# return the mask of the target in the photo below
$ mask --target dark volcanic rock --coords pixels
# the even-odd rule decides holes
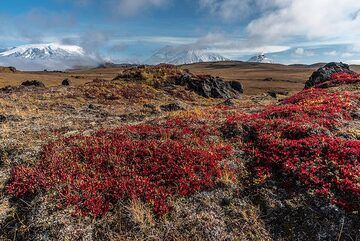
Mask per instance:
[[[305,90],[314,86],[330,80],[331,75],[335,73],[342,72],[352,74],[356,74],[356,72],[350,70],[349,65],[342,63],[337,63],[333,62],[328,64],[314,72],[310,78],[306,83],[305,86]]]
[[[6,117],[5,115],[0,114],[0,123],[1,123],[5,122],[7,118]]]
[[[240,82],[236,81],[230,81],[229,83],[231,87],[235,90],[240,93],[243,93],[244,90],[242,84]]]
[[[0,92],[9,93],[10,93],[16,90],[16,87],[8,86],[4,86],[6,87],[0,88]]]
[[[65,86],[69,86],[71,83],[72,82],[68,79],[64,79],[62,82],[62,85]]]
[[[143,106],[145,108],[152,109],[156,109],[156,105],[154,104],[149,103],[145,103]]]
[[[28,80],[26,81],[21,84],[22,86],[31,87],[31,86],[38,87],[45,87],[45,86],[41,81],[35,80]]]
[[[232,99],[227,99],[224,103],[223,101],[223,105],[230,106],[234,106],[234,101],[233,103]]]
[[[172,111],[184,110],[184,109],[180,104],[176,103],[170,103],[172,104],[162,105],[161,104],[160,109],[163,111],[169,112]]]
[[[276,98],[279,96],[277,95],[282,95],[286,96],[290,93],[287,91],[281,91],[271,90],[273,91],[268,91],[268,95],[274,98]]]
[[[240,97],[238,96],[243,93],[243,89],[242,85],[238,82],[227,82],[220,78],[207,75],[201,76],[191,76],[188,74],[186,74],[176,81],[178,82],[176,83],[184,85],[186,82],[186,86],[191,90],[204,97],[209,98],[219,98],[228,99]]]
[[[13,115],[8,115],[8,116],[1,114],[0,115],[0,123],[8,122],[13,121],[18,121],[19,119],[19,118]]]
[[[11,66],[7,68],[9,69],[9,70],[14,73],[18,71],[17,70],[15,67]]]

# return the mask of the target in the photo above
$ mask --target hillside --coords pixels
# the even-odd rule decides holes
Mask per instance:
[[[334,74],[326,84],[303,90],[305,82],[314,70],[280,65],[225,62],[189,65],[178,67],[167,65],[144,67],[95,69],[61,73],[45,72],[26,72],[7,74],[15,79],[44,79],[45,87],[14,85],[0,90],[0,240],[185,240],[356,240],[360,238],[359,207],[360,196],[359,169],[359,75]],[[204,98],[207,93],[217,97],[217,92],[233,95],[234,99]],[[61,79],[70,77],[71,86],[60,86]],[[276,90],[275,96],[266,93],[271,90]],[[223,77],[226,81],[204,74]],[[241,94],[239,82],[246,92]]]

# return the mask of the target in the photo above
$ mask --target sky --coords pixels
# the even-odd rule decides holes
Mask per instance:
[[[234,60],[246,60],[256,54],[264,52],[277,62],[287,64],[341,61],[360,65],[360,0],[354,0],[31,0],[2,0],[0,4],[0,49],[26,44],[55,42],[81,46],[88,52],[102,59],[115,62],[141,62],[147,59],[157,50],[166,46],[187,46],[217,53]]]

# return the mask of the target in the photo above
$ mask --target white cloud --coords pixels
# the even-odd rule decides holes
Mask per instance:
[[[316,39],[320,40],[325,39],[331,39],[354,40],[356,36],[360,36],[360,17],[357,13],[360,8],[360,1],[356,0],[317,0],[313,1],[297,0],[287,0],[279,1],[273,0],[272,2],[279,6],[276,10],[269,12],[264,12],[259,18],[253,19],[247,27],[249,34],[254,37],[261,38],[267,41],[283,41],[291,38],[295,38],[299,39],[304,38],[311,40]]]
[[[132,16],[139,13],[139,12],[148,8],[155,7],[162,7],[169,3],[171,1],[169,0],[113,0],[109,3],[112,8],[112,10],[124,16]]]
[[[359,65],[360,63],[360,59],[356,59],[352,60],[348,60],[347,63],[350,64],[355,64]]]
[[[341,54],[341,57],[346,58],[353,57],[354,55],[354,53],[344,52],[346,53]]]
[[[226,46],[221,46],[211,47],[210,46],[209,51],[227,56],[239,56],[251,54],[262,53],[273,53],[282,52],[290,49],[290,47],[288,46],[282,46],[268,45],[268,46],[248,47],[235,46],[231,48],[232,47]]]
[[[295,49],[294,53],[297,55],[304,55],[305,51],[304,48],[298,48],[296,49]]]
[[[335,50],[332,51],[324,52],[325,55],[330,56],[336,56],[340,54]]]
[[[315,53],[311,51],[307,50],[306,50],[303,48],[297,48],[294,50],[294,54],[298,56],[305,56],[310,57],[315,55]]]
[[[222,17],[222,18],[227,20],[242,19],[246,19],[257,13],[271,10],[280,6],[286,1],[282,0],[199,0],[199,4],[201,9],[208,11],[212,14],[218,16]]]

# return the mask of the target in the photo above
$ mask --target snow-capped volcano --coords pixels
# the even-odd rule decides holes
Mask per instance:
[[[62,70],[72,68],[75,66],[84,66],[95,67],[102,61],[98,56],[92,55],[88,55],[83,48],[75,45],[64,45],[57,43],[51,43],[47,44],[32,44],[19,46],[0,51],[0,66],[13,66],[20,70]]]
[[[228,59],[218,54],[209,52],[203,49],[200,50],[182,46],[178,47],[166,46],[155,53],[145,62],[148,64],[157,64],[164,63],[178,65],[205,62],[227,61]]]
[[[248,62],[261,63],[274,63],[274,61],[266,56],[263,52],[262,54],[255,56],[249,59]]]
[[[0,53],[0,57],[20,57],[26,59],[46,59],[75,57],[84,56],[85,52],[81,47],[73,45],[63,45],[56,43],[52,43],[48,44],[35,44],[23,45],[9,49]]]

